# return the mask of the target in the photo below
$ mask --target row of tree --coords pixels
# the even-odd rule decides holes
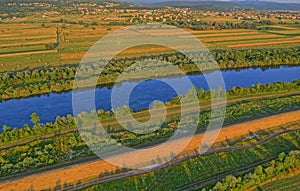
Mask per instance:
[[[213,30],[232,29],[256,29],[260,26],[273,25],[271,24],[275,24],[269,20],[251,21],[243,21],[239,23],[235,22],[225,21],[227,22],[222,22],[210,21],[212,22],[204,21],[195,21],[195,20],[191,22],[189,21],[179,21],[168,19],[170,20],[167,20],[166,24],[173,25],[182,28],[189,28],[195,30]]]
[[[175,75],[180,73],[169,69],[168,62],[178,67],[184,72],[199,72],[199,68],[195,65],[193,61],[180,53],[166,54],[158,56],[116,59],[111,61],[106,67],[103,61],[97,63],[91,63],[84,65],[81,69],[87,74],[80,79],[87,80],[93,77],[98,78],[98,85],[105,85],[115,83],[120,74],[128,78],[122,80],[142,79],[146,77],[156,77],[157,73],[155,71],[159,70],[161,75]],[[54,92],[70,91],[73,87],[73,83],[78,65],[67,65],[59,67],[52,67],[32,69],[27,69],[20,71],[8,72],[0,73],[0,100],[4,100],[16,98],[26,97]],[[214,51],[212,54],[221,69],[233,69],[251,67],[266,67],[286,65],[300,65],[300,53],[299,48],[291,48],[289,49],[268,49],[246,50],[224,50]],[[200,56],[204,59],[195,61],[200,62],[202,71],[215,69],[211,64],[212,58],[210,54],[205,52]],[[145,63],[142,67],[139,65],[130,66],[139,61]],[[103,69],[100,76],[99,77],[100,69]],[[130,68],[126,70],[129,66]]]
[[[58,133],[67,130],[76,129],[76,120],[71,114],[64,117],[57,116],[55,122],[51,123],[49,122],[41,125],[39,117],[36,113],[33,113],[31,117],[32,127],[26,124],[21,128],[14,128],[4,125],[2,129],[4,131],[0,135],[0,144],[7,144],[22,140],[50,134]],[[226,119],[225,123],[231,123],[238,119],[241,120],[250,116],[254,117],[261,114],[271,112],[278,112],[287,110],[291,108],[300,107],[299,102],[299,96],[287,96],[285,97],[269,99],[264,99],[257,103],[257,101],[242,103],[237,103],[229,105],[226,110]],[[226,92],[228,98],[236,98],[248,96],[256,96],[264,94],[283,93],[300,91],[300,80],[289,83],[280,82],[266,85],[261,85],[259,84],[250,88],[242,88],[236,87],[231,90]],[[124,128],[120,128],[118,125],[114,126],[105,126],[106,130],[122,142],[126,142],[127,139],[129,143],[137,144],[144,139],[134,140],[137,135],[128,133]],[[209,102],[212,96],[213,97],[217,98],[225,93],[221,89],[217,90],[204,91],[203,89],[196,89],[199,101],[204,102]],[[110,112],[111,111],[98,110],[96,114],[101,121],[109,121],[114,120],[114,113]],[[201,114],[199,124],[201,124],[200,128],[204,128],[207,126],[210,115],[210,111],[203,111]],[[167,136],[173,132],[165,122],[160,130],[161,136]],[[181,104],[180,96],[165,104],[168,107]],[[77,122],[91,114],[86,113],[82,113],[77,116]],[[176,117],[174,117],[168,121],[168,124],[173,124],[178,122]],[[149,137],[149,135],[145,135],[144,138]]]

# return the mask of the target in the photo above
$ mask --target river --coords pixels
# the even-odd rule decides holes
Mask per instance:
[[[42,123],[49,122],[53,122],[57,116],[65,116],[68,114],[72,114],[72,92],[68,92],[58,94],[54,93],[40,96],[21,99],[16,99],[0,102],[0,128],[5,124],[11,127],[22,127],[26,123],[31,125],[30,116],[35,111],[40,117]],[[276,82],[291,82],[300,78],[300,69],[299,65],[294,67],[286,67],[263,69],[259,68],[255,69],[252,68],[239,70],[232,70],[222,71],[227,91],[228,90],[235,86],[244,87],[250,87],[255,84],[268,84]],[[124,82],[116,88],[124,89],[137,84],[132,93],[130,99],[130,107],[136,111],[148,108],[152,101],[159,100],[164,102],[168,101],[177,96],[174,90],[166,84],[158,80],[146,80],[148,81],[136,82]],[[107,111],[111,109],[110,97],[112,90],[108,87],[96,88],[96,108]],[[176,84],[180,84],[183,80],[183,78],[189,78],[197,88],[201,87],[206,90],[209,89],[203,75],[198,74],[196,75],[192,74],[187,76],[179,77],[165,78],[166,80],[171,81]],[[208,75],[214,75],[214,72],[207,74]]]

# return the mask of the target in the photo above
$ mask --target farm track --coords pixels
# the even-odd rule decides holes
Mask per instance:
[[[0,151],[18,146],[26,145],[35,141],[48,139],[71,133],[77,132],[79,130],[75,129],[71,129],[69,130],[63,131],[61,132],[53,133],[39,137],[34,138],[22,141],[8,145],[4,145],[0,146]],[[227,100],[227,104],[232,103],[244,101],[249,101],[257,99],[268,98],[278,97],[283,96],[287,96],[298,95],[300,92],[293,92],[286,94],[286,93],[267,95],[258,96],[243,98],[239,98],[231,100]],[[106,126],[119,124],[119,122],[117,121],[111,121],[113,122],[108,122],[101,124],[105,127]],[[135,119],[139,121],[145,120],[149,119],[148,115],[147,117],[136,117]],[[169,112],[168,114],[174,115],[182,113],[181,112],[180,108],[179,111],[177,111]],[[206,104],[202,106],[200,106],[200,109],[210,108],[210,104]],[[170,109],[180,107],[180,105],[174,105],[166,108]],[[138,112],[138,114],[141,114],[148,111],[144,111]],[[197,110],[199,108],[190,108],[193,112],[193,110]],[[152,118],[156,117],[160,117],[159,115],[157,116],[152,116]],[[131,122],[129,121],[122,121],[123,123],[127,122]]]
[[[82,184],[80,188],[105,182],[110,181],[129,176],[134,176],[139,174],[143,174],[159,169],[157,168],[152,168],[146,171],[133,171],[127,172],[122,175],[118,174],[108,177],[104,179],[100,179],[95,182],[91,182],[85,181],[88,177],[97,177],[100,172],[104,172],[109,169],[116,168],[112,165],[111,165],[104,161],[98,159],[98,160],[94,162],[92,161],[85,164],[79,164],[71,166],[67,166],[60,169],[43,172],[24,177],[19,178],[15,178],[12,180],[6,179],[8,180],[0,182],[0,189],[8,189],[10,190],[22,187],[26,188],[34,185],[34,189],[45,189],[50,187],[54,187],[58,178],[62,178],[61,182],[75,183],[79,180],[83,182],[88,182],[88,184],[83,185]],[[260,131],[262,126],[266,129],[291,122],[296,121],[300,116],[300,111],[284,114],[278,115],[265,118],[235,125],[224,128],[225,132],[221,132],[217,142],[225,141],[227,138],[230,139],[242,136],[246,133],[249,133],[249,128],[253,132]],[[186,149],[194,153],[195,146],[199,147],[199,142],[196,141],[201,141],[201,135],[196,135],[191,142],[193,142]],[[217,152],[226,152],[230,151],[234,149],[241,149],[249,147],[249,144],[248,146],[234,147],[229,147],[218,150],[212,151],[206,154],[211,154]],[[285,132],[281,132],[281,133],[273,135],[265,140],[260,142],[260,145],[269,141],[273,138],[278,136]],[[173,165],[184,160],[180,157],[177,162],[175,161],[172,163]],[[228,132],[232,132],[228,138]],[[180,140],[176,141],[180,145]],[[239,129],[239,131],[235,131],[235,129]],[[74,190],[74,188],[70,188],[70,190]],[[256,144],[250,146],[251,148]],[[184,154],[179,156],[185,156]],[[188,159],[183,157],[185,160]]]

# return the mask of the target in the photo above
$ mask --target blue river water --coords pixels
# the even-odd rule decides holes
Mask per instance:
[[[21,127],[25,124],[31,125],[30,119],[31,113],[36,112],[40,117],[42,123],[49,122],[53,122],[57,116],[65,116],[68,114],[72,114],[72,92],[58,94],[52,93],[51,94],[17,100],[17,99],[0,102],[0,127],[7,125],[11,127]],[[276,82],[291,82],[300,78],[300,67],[285,67],[265,69],[249,69],[222,71],[226,89],[229,90],[233,87],[250,87],[255,84],[268,84]],[[177,96],[177,93],[167,84],[158,80],[146,80],[148,81],[134,82],[124,82],[116,88],[124,89],[124,90],[133,85],[136,85],[130,96],[129,107],[136,111],[139,110],[147,109],[154,100],[159,100],[163,102],[166,102]],[[97,88],[95,102],[97,109],[102,109],[106,111],[111,110],[111,88],[105,87],[101,88]],[[164,79],[180,85],[184,78],[188,78],[192,81],[194,86],[207,90],[208,86],[203,75],[198,74],[196,75],[189,75],[181,77],[174,77]],[[215,72],[207,74],[213,76]]]

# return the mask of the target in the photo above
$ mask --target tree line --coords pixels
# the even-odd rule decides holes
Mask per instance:
[[[251,21],[243,21],[239,23],[235,22],[225,21],[227,22],[219,22],[213,21],[207,22],[209,21],[203,21],[199,20],[199,21],[194,20],[190,22],[191,21],[181,21],[171,20],[167,20],[166,24],[171,25],[173,25],[182,28],[189,28],[193,30],[213,30],[232,29],[258,29],[259,26],[263,26],[275,24],[269,20]]]
[[[45,94],[52,92],[57,92],[70,91],[73,87],[73,83],[78,65],[67,65],[59,67],[50,67],[31,69],[27,69],[20,71],[16,71],[0,73],[0,101],[9,99],[29,97],[29,96]],[[198,67],[188,58],[186,56],[179,53],[175,53],[171,54],[163,54],[159,56],[146,56],[134,58],[113,59],[103,70],[100,76],[97,72],[99,69],[99,63],[86,64],[83,69],[87,74],[86,79],[93,77],[99,77],[98,81],[98,85],[107,85],[115,82],[120,74],[125,74],[130,77],[126,80],[131,80],[130,76],[135,80],[139,78],[142,79],[146,76],[152,77],[156,76],[155,72],[158,68],[155,62],[147,62],[147,60],[152,59],[157,60],[157,62],[170,63],[180,68],[184,73],[195,72],[199,72]],[[300,53],[299,48],[291,48],[287,49],[265,49],[243,50],[218,50],[211,52],[218,64],[220,69],[234,69],[250,67],[266,67],[286,65],[299,65],[300,61]],[[145,64],[142,69],[135,67],[128,71],[124,72],[123,71],[138,61],[145,61]],[[176,73],[171,74],[168,67],[162,67],[159,68],[162,75],[176,75]],[[206,64],[202,64],[202,70],[212,70],[208,60]],[[211,60],[210,53],[205,53],[203,56]]]

